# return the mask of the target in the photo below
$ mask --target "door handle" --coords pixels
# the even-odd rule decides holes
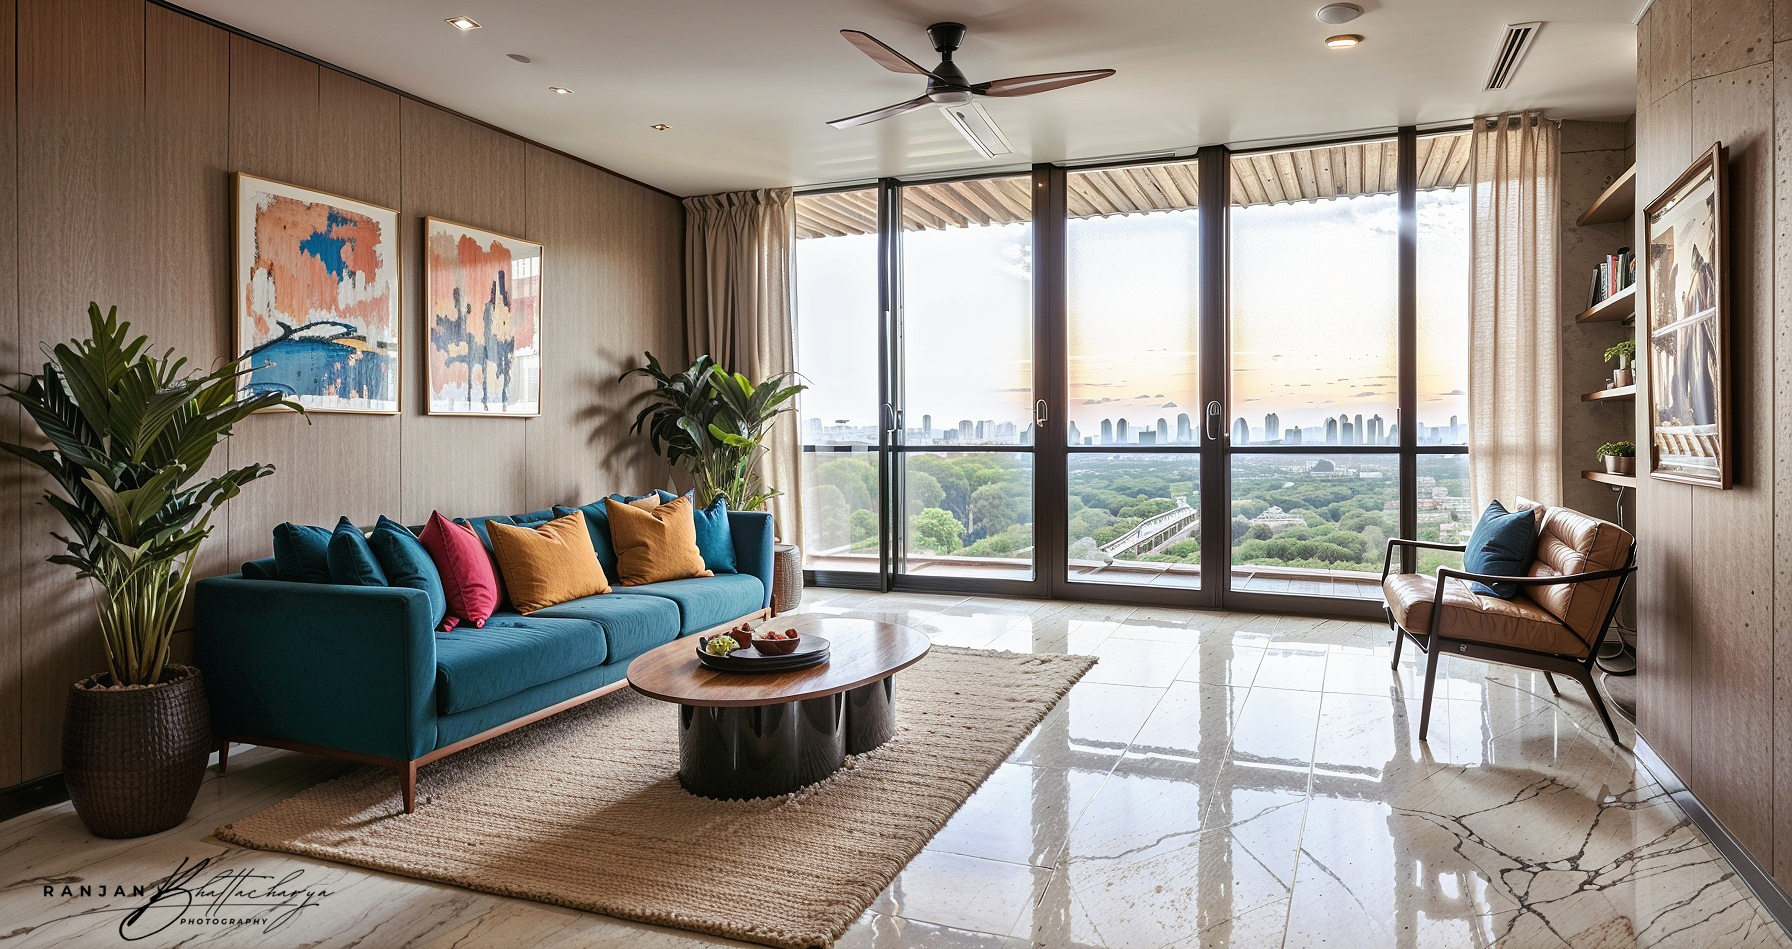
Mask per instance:
[[[1034,423],[1036,428],[1042,428],[1046,423],[1048,419],[1047,410],[1047,402],[1042,399],[1036,401],[1035,408],[1035,419]]]
[[[881,405],[884,423],[885,434],[892,437],[896,434],[899,427],[898,414],[892,404],[886,402]]]
[[[1219,421],[1224,409],[1218,401],[1210,401],[1207,406],[1204,421],[1204,435],[1209,440],[1217,441],[1222,434],[1216,434],[1213,427],[1215,422]]]

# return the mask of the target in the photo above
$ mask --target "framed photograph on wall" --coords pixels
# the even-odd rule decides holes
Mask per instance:
[[[540,414],[541,350],[540,333],[543,245],[429,216],[425,221],[425,332],[427,411],[431,414],[529,417]]]
[[[313,412],[394,414],[400,411],[400,272],[397,210],[241,173],[234,174],[235,350],[251,357],[244,392],[281,391]]]
[[[1645,322],[1650,408],[1651,475],[1655,478],[1724,489],[1731,486],[1731,425],[1727,317],[1725,153],[1717,143],[1644,210],[1647,292]]]

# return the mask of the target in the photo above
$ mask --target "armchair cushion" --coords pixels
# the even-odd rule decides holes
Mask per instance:
[[[1626,567],[1633,536],[1615,524],[1563,507],[1539,508],[1541,516],[1536,557],[1528,574],[1533,577],[1551,577],[1618,569]],[[1536,602],[1567,625],[1584,643],[1591,643],[1599,633],[1620,581],[1615,579],[1534,587],[1529,592]]]
[[[1450,578],[1444,589],[1442,634],[1448,638],[1523,649],[1584,659],[1589,645],[1521,592],[1509,600],[1478,594],[1465,581]],[[1396,623],[1410,632],[1421,634],[1432,632],[1436,577],[1418,574],[1392,574],[1383,581],[1384,597]]]
[[[1510,512],[1496,499],[1487,506],[1469,537],[1464,554],[1464,568],[1467,572],[1485,575],[1518,577],[1525,576],[1536,551],[1538,514],[1533,508]],[[1470,585],[1475,593],[1509,600],[1518,595],[1519,587],[1515,584],[1496,583],[1491,585],[1471,581]]]

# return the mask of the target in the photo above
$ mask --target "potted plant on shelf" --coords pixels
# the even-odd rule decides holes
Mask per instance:
[[[63,775],[75,810],[92,833],[104,837],[140,837],[182,822],[195,799],[211,747],[209,713],[199,669],[170,662],[170,646],[200,545],[210,535],[212,514],[246,484],[273,473],[272,465],[253,464],[199,478],[234,424],[253,412],[278,406],[303,410],[277,393],[238,396],[243,358],[222,364],[208,372],[185,371],[186,359],[145,352],[148,339],[91,304],[89,337],[45,348],[49,361],[21,387],[5,386],[6,396],[21,405],[50,447],[0,442],[0,447],[47,472],[53,484],[43,497],[68,525],[69,536],[51,532],[66,551],[47,558],[95,584],[107,669],[74,684],[69,696],[62,740]]]
[[[1613,372],[1611,385],[1607,388],[1619,388],[1633,384],[1634,379],[1632,365],[1636,349],[1634,340],[1625,340],[1604,351],[1604,361],[1608,363],[1616,361],[1617,367]]]
[[[1603,458],[1607,473],[1629,476],[1634,474],[1635,443],[1625,440],[1603,444],[1596,451],[1597,456]]]

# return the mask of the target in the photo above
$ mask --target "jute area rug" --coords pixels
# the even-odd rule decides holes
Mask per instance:
[[[392,772],[368,767],[313,787],[255,815],[217,829],[219,839],[247,847],[304,855],[639,921],[793,949],[830,944],[860,917],[882,890],[1094,663],[1089,657],[991,652],[935,646],[925,660],[897,675],[898,736],[827,780],[786,797],[724,803],[690,795],[677,783],[676,707],[624,690],[423,768],[417,811],[404,816]],[[728,894],[765,894],[770,899],[738,899]]]

